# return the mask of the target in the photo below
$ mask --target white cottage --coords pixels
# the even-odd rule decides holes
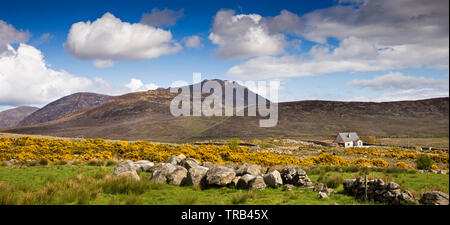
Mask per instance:
[[[352,132],[348,133],[339,133],[336,138],[334,142],[345,148],[358,147],[363,147],[363,141],[361,140],[356,132]]]

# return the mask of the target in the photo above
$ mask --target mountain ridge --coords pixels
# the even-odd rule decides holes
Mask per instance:
[[[177,94],[161,88],[156,90],[130,93],[115,97],[109,101],[65,116],[56,120],[32,126],[2,129],[6,132],[74,137],[85,137],[129,140],[180,141],[239,137],[243,138],[324,136],[328,136],[344,131],[355,131],[364,136],[436,136],[448,137],[448,125],[449,97],[412,101],[378,102],[352,102],[317,100],[309,100],[279,103],[279,120],[277,126],[269,128],[261,128],[257,125],[261,117],[241,117],[237,116],[227,117],[175,117],[171,115],[169,110],[170,102]]]
[[[36,111],[40,109],[36,107],[24,106],[20,106],[15,108],[10,109],[0,112],[0,128],[10,127],[14,127],[15,126],[26,117],[30,115]]]

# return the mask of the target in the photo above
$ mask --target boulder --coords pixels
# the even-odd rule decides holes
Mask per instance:
[[[282,169],[280,174],[281,174],[282,179],[285,184],[292,184],[292,182],[295,176],[297,171],[296,171],[294,167],[290,166],[289,166]]]
[[[283,184],[283,179],[282,181],[281,174],[276,170],[273,171],[265,175],[264,176],[263,178],[265,183],[269,186],[275,188]]]
[[[179,166],[177,166],[177,168],[171,173],[166,176],[167,178],[167,183],[172,184],[179,185],[186,179],[188,171],[183,167]]]
[[[420,198],[420,203],[427,205],[449,205],[449,196],[446,194],[442,192],[438,191],[429,191],[431,192],[427,192],[423,193],[421,200]]]
[[[136,167],[136,171],[139,172],[147,171],[152,167],[154,166],[154,163],[147,160],[142,160],[140,161],[134,162],[134,164]]]
[[[114,170],[114,171],[113,175],[117,176],[118,175],[125,172],[132,171],[136,171],[137,167],[132,160],[126,160],[119,163]]]
[[[203,167],[212,168],[215,166],[214,164],[208,161],[204,162],[202,165]]]
[[[326,184],[320,183],[316,183],[318,184],[314,185],[313,191],[318,192],[327,192],[327,188],[328,189]]]
[[[389,182],[387,186],[388,189],[391,190],[395,190],[400,189],[400,185],[394,182]]]
[[[156,170],[158,171],[154,171],[151,178],[151,182],[158,183],[166,183],[167,181],[167,175],[164,171],[160,170]]]
[[[250,181],[249,185],[249,189],[252,190],[262,190],[266,188],[266,185],[262,176],[257,176],[256,178]]]
[[[187,175],[184,185],[195,186],[196,186],[200,187],[205,185],[206,183],[206,174],[209,169],[205,167],[201,166],[197,166],[199,167],[194,167],[189,169]]]
[[[171,156],[165,163],[168,163],[173,165],[177,165],[178,163],[175,155]]]
[[[318,194],[320,199],[328,199],[329,198],[327,194],[328,193],[323,192],[319,192]]]
[[[298,168],[296,172],[298,176],[307,176],[307,173],[302,169]]]
[[[244,174],[246,175],[241,176],[237,183],[237,186],[235,186],[239,189],[248,189],[250,186],[250,182],[256,178],[255,176],[248,174]]]
[[[115,176],[122,177],[126,177],[131,179],[138,180],[139,182],[140,178],[136,171],[134,170],[132,171],[126,171],[121,173]]]
[[[194,167],[200,166],[200,164],[196,159],[192,158],[187,158],[183,159],[180,163],[180,165],[187,169],[188,170]]]
[[[148,171],[154,173],[155,171],[162,170],[166,171],[167,174],[175,170],[176,168],[177,167],[172,164],[168,163],[159,163],[157,164],[152,167],[148,169]]]
[[[244,176],[242,175],[249,174],[254,176],[258,176],[261,175],[262,167],[258,165],[245,163],[236,170],[236,174],[239,176]]]
[[[159,163],[150,169],[152,172],[152,176],[151,181],[157,183],[163,183],[167,182],[167,176],[177,169],[178,168],[169,163]]]
[[[227,185],[232,181],[236,174],[233,170],[227,167],[223,166],[217,166],[212,168],[207,171],[206,178],[208,185],[226,186]]]
[[[181,162],[185,159],[186,159],[186,156],[182,154],[181,154],[177,156],[174,156],[176,155],[170,157],[166,162],[167,163],[169,163],[173,165],[180,165]]]
[[[237,188],[238,181],[240,180],[241,176],[235,176],[232,181],[229,185],[231,187]]]

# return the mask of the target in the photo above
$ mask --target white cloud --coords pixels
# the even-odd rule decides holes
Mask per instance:
[[[195,35],[191,36],[189,36],[184,38],[183,41],[185,45],[185,47],[190,48],[201,48],[202,46],[201,42],[201,38],[199,36]]]
[[[109,68],[114,67],[115,64],[113,60],[94,60],[93,64],[94,64],[95,67],[100,68]]]
[[[184,15],[184,9],[181,9],[177,11],[169,9],[160,10],[157,8],[153,8],[151,13],[144,13],[142,17],[140,23],[145,24],[152,26],[162,26],[166,25],[168,26],[172,26],[176,24],[177,20],[181,19]]]
[[[428,99],[433,98],[444,97],[448,97],[449,93],[448,88],[445,92],[445,90],[430,88],[422,88],[418,89],[413,89],[403,90],[391,92],[384,94],[380,97],[376,98],[376,101],[380,102],[391,101],[413,100]]]
[[[371,80],[354,80],[348,83],[348,85],[356,87],[364,88],[368,88],[374,90],[399,89],[405,90],[414,89],[419,89],[432,88],[445,90],[446,88],[448,91],[448,81],[440,79],[427,78],[423,77],[406,76],[399,72],[391,72],[382,76],[378,76]]]
[[[164,55],[176,53],[182,49],[180,44],[172,40],[172,36],[171,32],[163,29],[154,27],[139,23],[131,24],[127,22],[123,22],[110,13],[105,13],[102,17],[93,22],[79,22],[72,25],[68,36],[67,41],[64,45],[68,52],[72,55],[80,59],[87,60],[107,60],[111,61],[120,60],[142,60],[156,58]],[[96,65],[104,65],[106,64],[97,62]]]
[[[145,84],[140,80],[133,78],[132,78],[129,83],[124,86],[130,90],[128,91],[134,92],[141,91],[154,90],[158,88],[158,86],[152,83],[148,84]]]
[[[13,43],[22,43],[28,41],[30,35],[28,31],[20,31],[15,28],[11,25],[2,20],[0,20],[0,56],[8,50],[8,44]]]
[[[441,97],[449,97],[449,85],[448,80],[437,79],[421,77],[408,76],[398,72],[391,72],[382,76],[377,76],[370,80],[354,80],[348,83],[350,86],[369,89],[375,91],[380,91],[382,94],[378,97],[368,98],[365,100],[379,101],[377,102],[387,101],[414,100]]]
[[[54,35],[53,35],[49,33],[43,33],[39,38],[38,40],[34,41],[34,45],[38,45],[43,44],[54,38]]]
[[[219,58],[227,59],[238,58],[245,58],[257,56],[276,55],[284,52],[284,48],[286,44],[285,37],[282,33],[273,33],[269,27],[269,22],[261,16],[257,14],[243,14],[235,15],[235,11],[231,10],[219,10],[215,16],[212,29],[209,38],[212,42],[217,45],[216,53]]]
[[[153,90],[159,87],[153,83],[145,84],[140,80],[133,78],[128,84],[118,85],[114,85],[103,79],[98,77],[91,79],[74,75],[64,70],[58,71],[48,67],[41,52],[32,46],[21,43],[16,51],[12,46],[8,45],[8,50],[9,54],[5,56],[0,56],[0,107],[8,106],[31,105],[41,106],[67,95],[79,92],[92,92],[113,95],[119,95],[131,92],[149,90]]]
[[[48,67],[45,62],[42,53],[37,49],[29,45],[24,44],[20,44],[17,51],[8,44],[8,49],[10,55],[0,57],[0,105],[44,104],[66,95],[89,89],[93,82],[87,78],[75,76],[63,70],[59,71],[54,70]]]
[[[257,79],[310,76],[342,72],[354,72],[383,71],[396,69],[415,68],[448,69],[449,55],[449,48],[448,1],[444,0],[424,1],[417,0],[407,1],[396,1],[384,0],[376,1],[369,0],[365,1],[345,1],[344,5],[339,5],[326,9],[317,10],[304,15],[297,20],[294,14],[285,12],[283,16],[292,20],[279,20],[274,24],[275,18],[261,20],[273,22],[264,22],[271,32],[288,32],[318,43],[305,55],[288,55],[274,56],[269,54],[251,59],[228,70],[228,75],[244,79]],[[337,47],[331,46],[327,40],[331,37],[340,41]],[[295,23],[289,22],[293,20],[298,21]],[[228,41],[233,44],[233,39]]]

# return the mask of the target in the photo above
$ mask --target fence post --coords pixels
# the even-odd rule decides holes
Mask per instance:
[[[367,179],[367,175],[365,175],[364,184],[365,182],[365,199],[367,202],[368,198],[367,193],[368,189],[367,184],[368,183]]]

